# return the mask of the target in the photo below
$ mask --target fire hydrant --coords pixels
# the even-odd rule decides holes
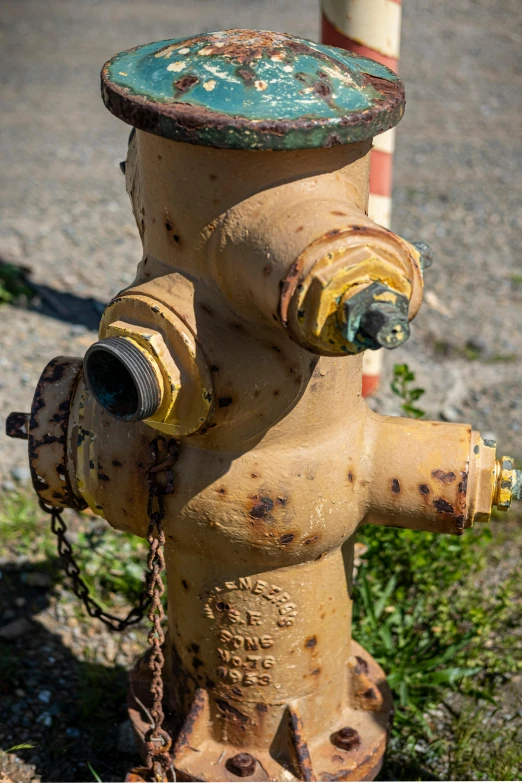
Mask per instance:
[[[84,358],[56,358],[43,370],[28,425],[30,459],[35,489],[47,505],[89,507],[116,528],[144,537],[147,529],[147,482],[149,443],[160,434],[176,444],[176,461],[158,481],[170,481],[174,491],[164,496],[169,625],[165,653],[167,727],[174,739],[172,762],[180,780],[370,780],[378,773],[385,748],[393,702],[382,669],[351,637],[351,580],[355,533],[361,524],[370,523],[460,535],[476,521],[488,521],[493,504],[505,509],[520,492],[520,477],[510,458],[497,459],[495,446],[468,425],[383,417],[368,409],[361,396],[361,352],[403,343],[421,303],[426,252],[372,222],[366,215],[372,137],[398,123],[404,111],[404,92],[399,78],[382,65],[337,49],[277,33],[234,30],[150,44],[116,55],[102,70],[102,95],[108,110],[133,127],[125,166],[126,182],[144,249],[134,282],[111,301],[102,318],[99,338]],[[133,673],[130,712],[137,732],[145,736],[146,674],[138,664]],[[11,431],[21,436],[26,417],[12,414]]]

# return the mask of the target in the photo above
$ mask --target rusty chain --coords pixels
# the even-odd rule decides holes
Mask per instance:
[[[125,618],[119,618],[105,611],[91,596],[87,586],[80,575],[80,569],[73,554],[72,546],[66,536],[67,528],[61,513],[63,509],[53,506],[48,506],[41,498],[39,504],[43,511],[51,515],[51,529],[57,538],[57,549],[66,575],[70,578],[73,592],[83,603],[89,615],[100,620],[111,629],[119,632],[139,622],[144,615],[150,600],[148,589],[144,589],[140,596],[138,606],[131,609]]]
[[[147,562],[148,572],[145,588],[140,595],[138,605],[130,610],[126,618],[119,618],[105,611],[92,597],[87,586],[80,575],[80,569],[74,556],[72,547],[66,535],[67,529],[59,507],[50,506],[40,499],[39,503],[43,511],[51,515],[51,529],[57,538],[57,548],[65,573],[71,580],[73,592],[83,603],[89,615],[99,619],[111,629],[120,632],[140,621],[148,608],[147,616],[152,625],[147,638],[151,648],[147,663],[152,673],[150,688],[152,703],[150,710],[151,726],[145,736],[147,751],[146,764],[155,781],[166,781],[170,772],[171,780],[177,780],[169,752],[172,745],[172,738],[163,727],[164,715],[162,702],[164,693],[162,672],[164,664],[163,645],[165,640],[162,625],[165,615],[161,600],[164,593],[162,574],[165,570],[163,521],[165,514],[165,496],[172,493],[174,488],[174,477],[172,469],[179,452],[178,442],[173,439],[168,441],[161,435],[149,444],[149,468],[147,472],[148,495],[147,514],[149,521],[147,536],[149,551]],[[160,483],[158,479],[161,474],[165,474],[165,483]]]
[[[162,627],[164,612],[161,600],[164,590],[163,580],[161,575],[165,568],[163,549],[165,542],[163,523],[165,512],[165,496],[172,493],[174,488],[174,479],[172,467],[177,458],[179,449],[177,442],[172,439],[167,443],[164,437],[160,436],[151,442],[149,449],[150,465],[147,476],[149,491],[147,511],[149,522],[147,537],[150,547],[147,564],[149,569],[148,593],[151,600],[147,617],[153,625],[147,637],[151,650],[149,658],[149,667],[152,673],[150,690],[153,701],[150,711],[153,723],[145,736],[147,751],[146,765],[157,781],[168,780],[167,773],[170,772],[175,781],[175,773],[169,753],[173,740],[163,726],[164,715],[163,708],[163,678],[162,673],[164,664],[163,647],[165,639]],[[163,472],[165,476],[165,484],[159,484],[158,478]],[[159,463],[160,449],[167,452]]]

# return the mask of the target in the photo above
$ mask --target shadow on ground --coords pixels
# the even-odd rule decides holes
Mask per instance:
[[[88,781],[94,779],[89,763],[103,781],[122,781],[130,767],[140,763],[128,731],[126,708],[127,673],[124,667],[95,662],[96,650],[88,651],[89,638],[86,639],[86,657],[92,654],[93,662],[81,661],[63,644],[61,636],[51,632],[38,620],[51,612],[57,574],[57,561],[46,561],[38,564],[2,565],[0,585],[0,602],[3,628],[16,621],[22,621],[23,632],[14,639],[0,639],[0,697],[3,706],[0,715],[0,748],[4,750],[22,743],[33,744],[34,748],[18,751],[16,755],[35,768],[33,773],[21,771],[16,783],[40,778],[44,781]],[[79,624],[65,630],[74,637]],[[37,586],[40,578],[42,585],[49,581],[49,587]]]
[[[31,270],[27,267],[11,263],[0,258],[0,293],[5,292],[5,301],[10,302],[63,322],[81,326],[93,331],[97,331],[101,315],[105,307],[104,303],[92,297],[82,297],[70,292],[61,291],[43,284],[38,284],[31,280]]]

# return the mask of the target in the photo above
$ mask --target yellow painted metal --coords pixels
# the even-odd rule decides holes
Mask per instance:
[[[143,242],[143,256],[133,285],[118,295],[104,312],[99,336],[132,340],[153,367],[161,389],[161,407],[148,421],[127,423],[107,414],[86,389],[81,371],[73,384],[67,432],[67,479],[74,493],[117,529],[146,536],[149,443],[160,431],[179,440],[179,457],[174,467],[174,492],[165,498],[166,557],[168,577],[169,634],[165,652],[168,705],[174,716],[176,774],[189,780],[231,779],[226,762],[241,750],[256,758],[255,780],[371,779],[379,771],[393,705],[381,668],[351,638],[351,589],[354,535],[361,524],[371,523],[460,535],[475,522],[489,519],[492,503],[506,503],[507,462],[499,473],[494,446],[467,425],[384,417],[369,410],[361,396],[362,355],[345,355],[339,324],[343,301],[360,288],[380,280],[390,288],[384,297],[407,296],[412,319],[422,302],[422,277],[416,249],[367,218],[369,142],[328,149],[282,152],[218,150],[178,143],[139,131],[129,146],[127,184]],[[341,728],[354,728],[361,742],[349,751],[336,745]],[[138,666],[133,675],[134,694],[143,701],[147,681]],[[145,731],[138,702],[130,702],[137,732]],[[52,384],[46,388],[47,404],[52,406]]]

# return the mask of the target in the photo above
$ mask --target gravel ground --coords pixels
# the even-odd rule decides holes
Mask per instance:
[[[179,0],[172,2],[125,0],[4,0],[0,14],[0,63],[3,75],[0,125],[5,150],[0,191],[0,258],[29,268],[39,296],[29,309],[0,306],[0,477],[5,489],[28,481],[25,444],[3,437],[3,419],[12,409],[27,410],[43,364],[58,354],[81,355],[93,340],[103,303],[132,280],[141,249],[118,165],[125,154],[128,128],[107,113],[99,97],[98,72],[104,61],[118,51],[144,42],[211,29],[241,26],[278,29],[313,38],[318,36],[318,0],[289,3],[282,0]],[[522,261],[517,253],[522,229],[522,136],[516,133],[522,109],[522,25],[518,0],[420,0],[404,4],[402,74],[409,104],[399,131],[395,168],[394,229],[408,239],[431,243],[436,261],[427,274],[427,298],[407,345],[386,358],[385,383],[371,405],[383,412],[398,413],[398,404],[387,389],[393,362],[408,362],[426,392],[421,402],[429,417],[468,421],[499,440],[502,450],[522,458]],[[112,770],[98,769],[104,780],[117,780],[133,761],[122,705],[125,671],[144,644],[139,632],[129,632],[121,639],[78,618],[66,593],[28,583],[27,576],[39,568],[15,560],[3,565],[9,605],[17,601],[15,615],[2,614],[4,625],[25,614],[31,617],[11,644],[21,663],[15,693],[19,705],[8,725],[2,716],[0,748],[25,741],[41,742],[27,766],[14,753],[2,758],[0,768],[17,781],[91,779],[84,760],[96,758],[96,749],[120,736]],[[72,694],[102,680],[115,696],[109,707],[113,729],[110,736],[83,738],[77,754],[64,751],[64,735],[74,747],[85,719]]]

